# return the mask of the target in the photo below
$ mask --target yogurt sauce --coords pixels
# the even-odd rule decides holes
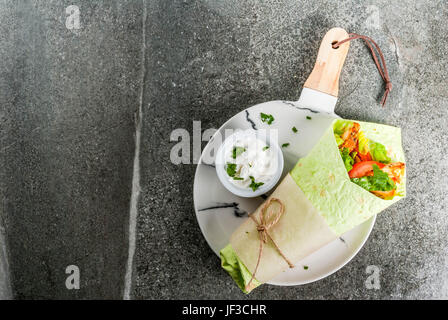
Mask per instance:
[[[257,137],[256,133],[247,131],[235,135],[232,142],[227,145],[225,151],[225,167],[227,171],[227,177],[229,182],[240,188],[248,188],[253,189],[254,184],[267,184],[276,174],[278,163],[277,153],[269,147],[266,142]],[[228,168],[230,163],[232,167],[230,172],[235,174],[230,177]]]

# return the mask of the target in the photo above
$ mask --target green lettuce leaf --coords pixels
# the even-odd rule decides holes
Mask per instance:
[[[369,145],[370,153],[372,157],[373,160],[376,161],[384,163],[390,163],[391,159],[387,156],[387,152],[385,146],[380,143],[375,142],[370,140]]]
[[[246,290],[246,286],[249,282],[252,277],[251,273],[238,257],[233,249],[229,243],[227,246],[220,251],[221,263],[222,268],[227,271],[240,288],[245,294],[250,292]],[[262,284],[254,278],[252,282],[251,290]]]
[[[389,178],[388,174],[382,171],[377,165],[373,165],[373,176],[367,176],[359,178],[355,178],[351,179],[351,181],[368,191],[388,191],[392,190],[396,188],[394,181]]]
[[[342,120],[336,120],[333,127],[334,131],[335,134],[340,135],[342,134],[353,125],[353,123],[352,121]]]
[[[347,172],[351,170],[353,166],[354,162],[354,160],[350,154],[349,153],[349,149],[345,148],[344,147],[341,151],[340,149],[341,156]]]

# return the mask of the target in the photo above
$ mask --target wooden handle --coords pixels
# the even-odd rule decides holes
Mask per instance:
[[[332,48],[332,44],[349,37],[348,33],[343,28],[331,28],[325,35],[321,43],[315,65],[310,75],[306,81],[304,87],[316,90],[336,97],[338,96],[339,78],[349,47],[349,42],[344,43],[335,49]]]

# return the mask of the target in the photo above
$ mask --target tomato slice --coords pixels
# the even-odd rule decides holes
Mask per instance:
[[[350,178],[360,178],[365,176],[369,176],[373,175],[373,165],[377,165],[380,169],[386,166],[382,163],[374,161],[363,161],[355,164],[353,166],[352,170],[348,173]]]

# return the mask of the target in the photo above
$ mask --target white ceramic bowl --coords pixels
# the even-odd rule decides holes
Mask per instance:
[[[228,137],[225,140],[218,149],[215,162],[216,171],[219,179],[225,188],[237,196],[248,198],[255,197],[268,193],[277,183],[282,175],[284,164],[284,160],[282,151],[275,138],[279,135],[271,130],[258,130],[248,129],[244,131],[238,130]],[[252,189],[239,187],[233,184],[229,181],[227,172],[226,171],[226,161],[225,150],[228,150],[230,145],[233,145],[238,135],[252,134],[255,133],[256,137],[266,143],[271,151],[277,156],[277,167],[275,173],[271,179],[254,191]]]

